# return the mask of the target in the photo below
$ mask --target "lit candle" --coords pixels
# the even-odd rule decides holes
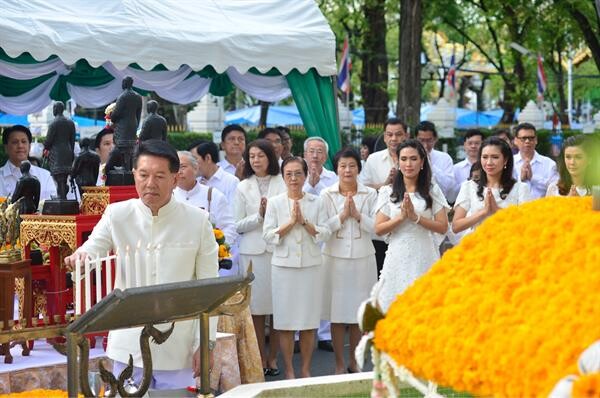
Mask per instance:
[[[122,282],[122,275],[121,256],[118,247],[115,254],[116,260],[115,278],[115,282],[114,286],[117,287],[121,288],[123,287]]]
[[[101,273],[102,267],[102,262],[97,254],[96,257],[94,261],[95,265],[96,285],[96,303],[100,302],[102,298],[101,290],[102,288],[101,284],[102,282]]]
[[[91,291],[90,268],[90,258],[86,257],[84,261],[85,267],[85,272],[84,276],[85,284],[85,311],[89,311],[91,307]]]
[[[151,244],[148,244],[146,254],[146,265],[145,269],[146,277],[146,285],[149,286],[153,284],[152,278],[153,268],[154,267],[153,262],[153,254]]]
[[[81,312],[81,297],[82,299],[81,290],[81,261],[79,257],[77,257],[75,262],[74,277],[75,299],[75,314],[80,316]]]
[[[132,273],[133,271],[131,265],[131,260],[129,250],[129,246],[126,246],[125,261],[125,287],[128,288],[132,287]]]
[[[106,295],[108,295],[112,290],[112,270],[110,254],[111,253],[107,252],[107,256],[105,261],[105,265],[106,285]]]
[[[135,275],[135,279],[136,283],[135,286],[138,287],[142,286],[142,277],[141,268],[140,255],[140,251],[141,241],[138,241],[138,243],[135,250],[134,257]]]

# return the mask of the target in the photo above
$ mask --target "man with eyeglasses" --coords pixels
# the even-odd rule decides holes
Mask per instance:
[[[319,195],[322,189],[329,187],[338,181],[338,178],[335,172],[328,170],[323,167],[328,157],[328,144],[322,137],[308,137],[304,143],[304,158],[308,166],[308,176],[303,187],[303,191],[311,193],[315,195]]]
[[[279,166],[283,163],[282,154],[284,149],[283,142],[283,135],[280,129],[272,128],[264,128],[258,134],[257,138],[261,139],[265,139],[270,142],[273,146],[276,156],[278,160]]]
[[[454,199],[455,183],[453,168],[453,162],[451,157],[447,153],[433,149],[438,139],[438,135],[434,123],[427,121],[421,121],[416,128],[416,138],[424,147],[428,155],[428,158],[432,172],[432,178],[438,185],[447,199]]]
[[[406,124],[397,118],[390,118],[385,122],[384,129],[383,138],[387,148],[372,154],[368,157],[362,170],[359,176],[360,182],[377,190],[382,186],[391,184],[397,172],[397,168],[398,160],[396,151],[399,145],[408,138],[408,134]]]
[[[514,166],[513,170],[514,176],[517,180],[527,183],[530,189],[531,200],[544,197],[548,187],[551,183],[558,180],[558,174],[556,164],[553,160],[545,156],[541,155],[535,150],[537,143],[537,135],[535,126],[529,123],[520,123],[515,130],[515,143],[520,152],[514,158]]]
[[[277,126],[276,129],[278,129],[281,133],[283,150],[281,156],[282,160],[293,156],[292,150],[293,144],[291,135],[290,130],[288,127],[282,126]]]

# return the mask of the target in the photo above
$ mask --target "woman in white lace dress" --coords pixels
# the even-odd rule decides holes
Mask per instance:
[[[277,366],[278,340],[277,332],[272,328],[270,334],[270,351],[267,355],[265,344],[265,318],[273,313],[273,306],[271,290],[271,261],[273,246],[266,243],[262,236],[262,230],[267,203],[270,198],[286,191],[286,186],[279,172],[279,165],[274,151],[271,144],[265,140],[257,140],[250,143],[243,154],[244,162],[243,174],[245,179],[238,184],[234,198],[234,207],[237,231],[240,235],[239,247],[241,268],[245,271],[251,261],[253,265],[253,271],[255,278],[252,285],[250,308],[262,360],[263,370],[266,376],[275,376],[279,374],[279,370]]]
[[[583,135],[569,137],[565,140],[561,154],[558,160],[559,180],[550,184],[547,190],[546,196],[582,196],[591,195],[591,172],[593,168],[591,165],[592,158],[589,140]]]
[[[480,148],[479,157],[483,172],[478,182],[470,180],[462,184],[454,206],[454,215],[452,225],[452,229],[455,234],[464,231],[469,233],[486,219],[500,209],[513,205],[518,205],[530,200],[530,193],[528,185],[522,182],[517,182],[513,177],[513,156],[509,145],[503,140],[497,137],[490,137],[483,142]]]
[[[424,147],[417,140],[409,139],[401,144],[398,149],[399,170],[392,185],[380,188],[375,225],[375,233],[381,236],[389,234],[389,244],[381,275],[378,299],[385,313],[397,295],[401,293],[430,268],[439,257],[439,248],[440,236],[446,233],[448,225],[447,211],[449,207],[441,190],[436,184],[432,184],[431,170]]]

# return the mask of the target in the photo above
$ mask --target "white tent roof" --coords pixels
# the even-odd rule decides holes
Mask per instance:
[[[73,0],[61,2],[45,0],[0,0],[0,46],[10,57],[15,57],[27,50],[38,62],[56,54],[65,64],[72,64],[83,58],[96,68],[108,60],[120,70],[135,62],[147,70],[160,63],[172,71],[185,64],[197,71],[210,64],[220,73],[232,66],[242,73],[253,67],[264,73],[275,66],[283,75],[295,68],[303,73],[314,67],[321,76],[336,75],[335,38],[326,20],[313,0]]]

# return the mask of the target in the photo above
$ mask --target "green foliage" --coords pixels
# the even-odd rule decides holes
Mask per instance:
[[[203,140],[212,141],[212,133],[203,133],[181,132],[171,132],[167,134],[167,141],[177,150],[185,150],[194,142],[199,140]]]

